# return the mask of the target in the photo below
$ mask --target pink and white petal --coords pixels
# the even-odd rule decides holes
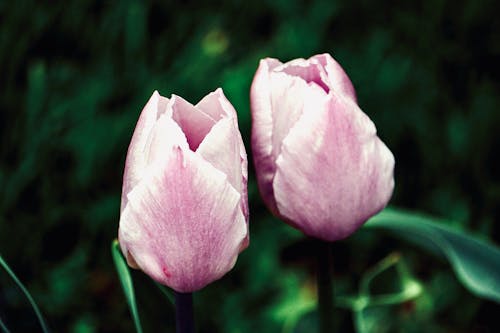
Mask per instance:
[[[303,80],[307,83],[314,82],[320,87],[327,93],[329,92],[330,88],[328,82],[327,74],[323,67],[319,62],[312,58],[307,60],[300,58],[286,63],[281,66],[275,68],[275,72],[281,72],[299,78]]]
[[[225,175],[191,151],[173,147],[173,157],[165,161],[166,165],[155,170],[129,193],[129,203],[122,214],[120,222],[120,240],[135,259],[140,268],[159,282],[169,286],[179,292],[190,292],[200,289],[209,283],[221,277],[232,268],[247,233],[247,229],[239,207],[240,195],[229,183]]]
[[[216,116],[219,117],[217,120],[229,117],[229,118],[233,119],[234,127],[236,130],[236,134],[239,138],[239,142],[240,154],[242,162],[242,173],[245,179],[247,178],[247,156],[246,152],[238,125],[237,113],[233,106],[225,96],[221,88],[217,88],[216,91],[208,95],[201,101],[196,106],[201,109],[206,111],[206,113],[215,113]]]
[[[272,157],[274,162],[279,155],[283,141],[293,127],[302,115],[305,106],[307,103],[310,112],[317,112],[314,108],[323,108],[321,101],[325,101],[326,95],[324,90],[314,83],[308,83],[300,78],[291,76],[283,73],[272,73],[270,76],[272,90],[271,97],[272,121]]]
[[[316,60],[323,66],[326,71],[328,78],[330,90],[334,90],[336,93],[345,95],[352,99],[356,102],[357,100],[356,93],[353,85],[350,79],[338,62],[328,53],[321,54],[311,57],[311,60]]]
[[[217,103],[219,103],[219,107],[222,111],[221,113],[221,117],[225,117],[232,118],[235,124],[236,128],[238,128],[238,118],[236,110],[226,97],[223,92],[222,88],[218,88],[214,93],[217,97]]]
[[[215,92],[219,94],[219,101],[222,108],[227,116],[233,119],[235,134],[237,138],[239,148],[239,152],[241,168],[242,185],[242,189],[241,193],[245,200],[242,200],[242,205],[243,213],[248,224],[249,215],[248,198],[248,190],[247,186],[248,180],[248,162],[246,150],[243,141],[241,134],[239,130],[238,119],[236,110],[233,106],[225,96],[222,89],[218,88]],[[248,239],[249,235],[247,235],[247,241],[244,247],[245,249],[248,245]]]
[[[159,163],[161,164],[165,163],[164,159],[168,158],[173,147],[180,147],[185,150],[189,149],[188,141],[184,133],[178,124],[167,114],[163,114],[156,123],[150,133],[144,154],[148,166]]]
[[[125,258],[126,258],[127,264],[131,267],[135,269],[138,269],[139,267],[136,262],[134,258],[131,255],[126,247],[125,242],[121,242],[120,239],[121,236],[120,235],[121,233],[119,228],[118,235],[118,239],[121,251]]]
[[[196,151],[204,160],[212,164],[217,169],[227,175],[229,183],[231,184],[238,193],[242,194],[242,185],[241,178],[242,178],[239,146],[237,130],[234,126],[233,120],[229,118],[225,118],[216,123],[201,143]]]
[[[277,170],[273,185],[279,213],[292,224],[308,235],[330,241],[341,239],[347,237],[363,224],[368,218],[382,209],[386,205],[392,194],[394,183],[393,176],[394,156],[376,135],[375,127],[371,121],[350,98],[333,94],[323,109],[306,112],[283,142],[282,152],[277,161]]]
[[[222,89],[218,88],[216,92],[219,96],[219,101],[222,108],[227,116],[233,118],[234,126],[236,130],[238,138],[240,155],[242,168],[242,174],[244,185],[244,190],[246,194],[247,189],[246,185],[248,178],[248,163],[246,150],[239,130],[237,113],[233,106],[225,96]],[[248,212],[245,214],[248,215]]]
[[[249,213],[247,195],[248,168],[247,155],[241,135],[239,131],[236,111],[224,94],[222,89],[218,88],[216,91],[208,95],[197,104],[196,107],[205,111],[221,119],[232,119],[233,124],[232,128],[226,120],[221,120],[224,123],[222,133],[220,129],[214,130],[215,125],[204,140],[210,142],[203,144],[203,149],[198,149],[197,152],[201,152],[203,156],[209,151],[213,151],[206,157],[210,161],[216,161],[216,150],[222,151],[226,150],[224,140],[233,140],[238,143],[238,147],[240,159],[240,171],[239,175],[229,182],[242,194],[242,197],[246,199],[242,201],[242,205],[243,213],[248,223]],[[220,138],[215,138],[216,135],[220,135]],[[225,168],[227,169],[230,165],[228,164]],[[236,166],[236,163],[230,166]],[[215,134],[220,132],[221,134]],[[206,138],[210,136],[208,140]],[[216,141],[211,143],[210,141]],[[231,179],[231,176],[227,176]]]
[[[242,189],[241,194],[243,199],[241,200],[242,206],[242,211],[244,215],[248,225],[249,218],[249,214],[248,191],[248,162],[245,148],[241,139],[240,152],[240,159],[242,179]],[[248,233],[247,238],[250,237]],[[241,133],[240,136],[241,138]]]
[[[172,117],[182,129],[186,137],[192,151],[196,151],[199,145],[215,123],[215,121],[204,113],[199,110],[191,104],[179,96],[173,95],[168,106],[168,107],[172,109]]]
[[[248,227],[249,214],[247,184],[247,166],[246,153],[243,161],[240,150],[243,145],[240,133],[234,124],[233,120],[229,118],[225,118],[216,124],[205,138],[196,151],[203,159],[211,164],[216,168],[226,174],[231,185],[241,196],[240,204],[242,213],[247,226]],[[244,249],[248,244],[248,232],[247,235],[247,241]]]
[[[197,108],[216,121],[218,121],[226,116],[227,116],[227,111],[222,107],[221,102],[222,96],[225,100],[221,87],[215,90],[215,91],[208,94],[201,100],[196,104],[196,108]]]
[[[143,170],[146,166],[146,163],[144,155],[144,151],[147,143],[150,132],[157,120],[159,109],[163,108],[169,100],[162,96],[161,97],[157,91],[154,92],[142,111],[140,115],[133,134],[128,150],[124,172],[122,193],[121,210],[122,212],[127,202],[127,198],[126,196],[135,185],[141,179]]]
[[[260,192],[264,200],[272,211],[277,212],[272,189],[272,180],[274,176],[275,169],[274,160],[272,156],[272,138],[273,124],[271,95],[272,89],[270,77],[270,71],[282,64],[278,59],[267,58],[260,61],[259,66],[254,77],[251,87],[250,96],[252,123],[252,130],[251,141],[253,154],[253,158],[256,169],[259,170],[257,177]]]

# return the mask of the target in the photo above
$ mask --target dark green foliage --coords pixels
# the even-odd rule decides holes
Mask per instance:
[[[80,0],[68,2],[0,1],[0,253],[30,290],[54,332],[134,332],[134,328],[108,247],[117,234],[122,173],[128,144],[141,109],[155,88],[163,95],[178,94],[193,102],[221,86],[239,113],[240,126],[248,150],[250,130],[249,89],[259,58],[270,56],[286,60],[328,51],[343,65],[357,89],[359,104],[377,125],[378,133],[396,155],[396,190],[391,204],[442,216],[479,235],[500,243],[500,159],[497,151],[500,144],[499,55],[500,28],[494,1],[345,1],[282,0],[265,2],[243,1],[218,1],[211,4],[192,1],[101,1]],[[313,309],[315,293],[310,243],[297,232],[270,216],[259,198],[251,168],[250,173],[251,247],[241,255],[234,272],[194,296],[199,332],[277,332],[282,331],[311,332],[316,324]],[[334,244],[336,294],[345,295],[355,292],[366,271],[397,250],[424,291],[417,299],[396,305],[370,309],[366,316],[375,326],[373,332],[496,332],[499,305],[471,296],[454,277],[448,265],[397,240],[364,230],[347,240]],[[144,332],[174,332],[174,311],[152,282],[140,272],[132,271]],[[37,331],[37,320],[12,281],[0,273],[0,318],[12,332]],[[351,312],[338,309],[334,322],[341,333],[353,331]],[[383,290],[399,281],[391,274],[381,282]]]

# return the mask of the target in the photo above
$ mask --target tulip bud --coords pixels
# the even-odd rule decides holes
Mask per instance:
[[[168,99],[161,96],[155,91],[141,113],[129,147],[124,172],[119,233],[119,240],[121,248],[131,266],[140,269],[157,281],[183,293],[195,291],[220,278],[234,266],[238,255],[248,244],[247,157],[237,123],[236,112],[221,90],[217,90],[205,97],[195,106],[175,95]]]
[[[261,60],[251,87],[252,133],[252,147],[259,188],[263,199],[272,212],[307,235],[329,241],[343,239],[360,227],[368,218],[384,208],[391,197],[394,185],[393,173],[394,158],[391,152],[377,136],[374,124],[357,104],[354,88],[350,80],[339,64],[327,53],[306,59],[297,59],[284,64],[277,60],[269,58]]]

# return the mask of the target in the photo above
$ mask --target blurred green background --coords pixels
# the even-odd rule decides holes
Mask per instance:
[[[220,86],[238,111],[241,132],[249,151],[250,120],[249,87],[260,58],[271,56],[285,61],[328,51],[342,64],[357,89],[359,104],[377,125],[379,135],[396,156],[396,188],[391,204],[444,217],[486,239],[500,243],[500,160],[498,155],[500,112],[500,28],[494,1],[330,1],[278,0],[266,2],[238,1],[103,1],[77,0],[68,2],[0,1],[0,253],[30,289],[54,332],[134,332],[134,327],[110,256],[110,243],[117,235],[122,174],[128,144],[140,111],[155,89],[165,96],[175,93],[194,103]],[[309,239],[270,216],[260,200],[251,167],[249,190],[251,210],[251,247],[241,254],[234,271],[194,296],[199,332],[282,332],[314,332],[315,316],[310,310],[315,298],[314,272]],[[391,237],[362,229],[352,238],[334,244],[336,294],[353,294],[364,273],[388,255],[399,255],[425,290],[416,300],[374,309],[367,315],[373,324],[371,332],[498,332],[499,305],[473,297],[457,281],[447,264]],[[174,310],[142,272],[132,272],[145,332],[174,332]],[[39,332],[35,315],[18,288],[2,270],[0,274],[0,316],[13,332]],[[336,309],[336,322],[339,332],[353,332],[353,317],[348,310]],[[389,270],[380,284],[391,285],[396,278]]]

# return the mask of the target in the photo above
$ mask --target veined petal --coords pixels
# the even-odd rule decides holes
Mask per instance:
[[[371,121],[359,108],[352,99],[344,95],[332,93],[322,109],[306,110],[284,141],[281,153],[276,162],[277,168],[273,186],[279,213],[293,225],[299,228],[308,235],[330,241],[346,238],[371,216],[383,208],[391,197],[394,184],[393,176],[394,156],[376,135],[375,127]]]
[[[127,202],[126,196],[135,185],[141,179],[146,163],[144,152],[146,147],[149,135],[155,124],[159,114],[168,102],[167,98],[160,96],[158,92],[154,90],[154,92],[142,111],[134,131],[128,150],[124,172],[122,193],[121,210],[122,212]]]
[[[120,240],[142,270],[159,282],[167,285],[179,292],[192,292],[221,277],[232,268],[247,233],[247,228],[239,206],[240,195],[229,183],[225,175],[191,151],[173,147],[173,157],[165,160],[165,165],[152,171],[129,194],[129,202],[122,214],[120,221]]]

